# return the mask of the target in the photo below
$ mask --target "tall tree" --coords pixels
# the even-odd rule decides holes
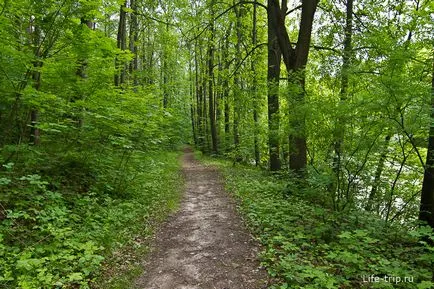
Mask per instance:
[[[281,53],[277,38],[276,29],[273,24],[275,15],[273,13],[275,9],[276,1],[268,1],[267,13],[268,25],[268,60],[267,77],[268,85],[267,83],[268,91],[267,95],[268,103],[268,129],[269,161],[269,167],[271,171],[275,171],[280,170],[281,166],[280,157],[279,132],[280,123],[279,116],[279,89],[280,75]],[[286,2],[282,1],[282,14],[286,15]]]
[[[214,43],[215,39],[214,10],[214,4],[215,6],[214,0],[211,0],[210,5],[210,37],[208,45],[208,92],[209,114],[210,121],[211,139],[211,145],[212,143],[211,149],[213,153],[218,154],[218,145],[216,119],[216,114],[214,94],[214,49],[215,51]]]
[[[256,58],[253,52],[252,53],[251,69],[253,76],[252,86],[253,100],[253,110],[254,132],[254,151],[255,163],[257,167],[260,162],[259,134],[259,112],[258,101],[259,103],[258,96],[258,87],[257,89],[258,84],[256,72],[257,63]],[[253,4],[252,29],[252,41],[253,51],[255,50],[257,45],[257,1],[255,0]]]
[[[301,17],[298,33],[298,39],[294,48],[286,29],[283,14],[280,8],[277,0],[269,0],[272,2],[271,11],[272,26],[275,30],[277,38],[288,74],[288,81],[295,86],[295,91],[291,91],[290,97],[294,100],[294,105],[292,113],[297,115],[290,124],[291,128],[291,133],[289,134],[290,152],[290,168],[301,176],[307,164],[307,144],[305,126],[305,118],[301,110],[305,101],[305,67],[307,63],[309,51],[314,16],[318,2],[317,0],[302,0]]]
[[[31,22],[30,30],[34,54],[33,69],[32,74],[33,86],[35,90],[39,91],[41,86],[41,70],[43,63],[41,59],[41,48],[42,50],[41,33],[40,28],[35,19],[34,18]],[[40,143],[40,131],[38,127],[39,117],[39,112],[37,108],[33,107],[30,113],[30,143],[37,145]]]
[[[342,56],[341,82],[340,93],[340,101],[339,106],[343,106],[347,99],[349,81],[349,77],[352,54],[353,54],[352,44],[353,24],[353,0],[347,0],[346,7],[346,22],[344,30],[344,44]],[[345,116],[339,115],[335,125],[334,138],[334,151],[333,164],[332,166],[334,175],[334,179],[330,188],[332,194],[336,194],[336,189],[339,190],[340,186],[341,163],[343,152],[343,147],[345,131]]]
[[[126,23],[127,15],[126,9],[127,1],[125,1],[120,5],[119,20],[117,36],[117,48],[121,50],[122,52],[126,50],[127,46],[127,27]],[[122,57],[117,56],[116,61],[116,66],[117,72],[115,75],[115,86],[119,86],[125,83],[126,74],[125,67]]]
[[[242,92],[241,81],[239,73],[235,73],[234,78],[234,89],[233,91],[234,97],[233,107],[234,105],[233,128],[235,155],[236,153],[235,159],[238,160],[241,158],[239,150],[240,150],[240,133],[239,129],[240,121],[240,110],[241,100],[240,102]],[[239,69],[241,65],[241,58],[239,57],[241,54],[242,32],[242,13],[241,9],[238,4],[234,9],[236,20],[236,24],[235,28],[236,32],[236,37],[237,41],[235,46],[236,64],[236,69]]]
[[[132,10],[130,17],[130,22],[129,45],[129,51],[133,54],[133,58],[130,63],[129,68],[129,72],[131,77],[133,77],[133,85],[136,86],[138,85],[138,79],[136,74],[138,69],[139,61],[137,44],[139,35],[138,36],[139,28],[137,14],[138,5],[137,4],[137,0],[130,0],[130,6]]]
[[[431,119],[429,133],[428,144],[428,148],[425,166],[424,174],[421,197],[419,218],[420,220],[428,223],[428,225],[434,228],[434,60],[433,62],[433,70],[431,90]]]
[[[226,31],[223,49],[222,55],[223,63],[224,61],[223,68],[222,95],[224,102],[224,123],[225,145],[225,149],[228,153],[230,146],[231,133],[230,112],[230,94],[229,77],[228,72],[230,68],[229,53],[230,41],[230,37],[232,29],[232,23],[230,23],[228,28]]]

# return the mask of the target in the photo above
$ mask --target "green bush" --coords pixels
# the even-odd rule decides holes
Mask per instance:
[[[90,284],[101,272],[101,266],[104,259],[111,256],[115,250],[130,243],[138,235],[150,235],[150,219],[160,218],[174,207],[178,200],[181,178],[179,172],[178,153],[145,153],[137,151],[131,151],[126,162],[124,152],[114,152],[106,157],[94,151],[93,158],[87,158],[82,154],[68,152],[60,156],[45,158],[46,162],[38,174],[19,175],[27,169],[15,169],[12,163],[4,165],[0,182],[1,203],[0,244],[0,288],[77,288],[89,288]],[[98,158],[105,159],[98,162]]]
[[[263,246],[261,257],[262,263],[267,269],[270,275],[280,280],[273,288],[430,288],[434,285],[431,281],[434,259],[433,248],[420,241],[434,236],[430,228],[409,229],[399,225],[388,224],[375,217],[360,211],[335,212],[311,202],[311,194],[305,199],[298,193],[288,194],[288,180],[259,170],[240,166],[234,167],[228,163],[212,160],[214,164],[220,165],[224,172],[227,188],[239,201],[242,213],[246,216],[249,225]],[[383,278],[378,282],[369,282],[369,276]],[[401,282],[397,282],[397,277],[401,277]],[[405,281],[405,277],[412,278]]]

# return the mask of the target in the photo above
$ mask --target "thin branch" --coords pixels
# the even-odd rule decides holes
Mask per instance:
[[[366,49],[374,49],[377,47],[371,46],[360,46],[362,47],[358,47],[351,49],[354,51]]]
[[[1,70],[7,79],[11,84],[15,92],[16,88],[16,87],[14,83],[11,78],[10,78],[8,74],[4,69],[3,67],[0,67]]]
[[[336,53],[340,53],[342,52],[334,48],[330,47],[326,47],[314,45],[312,46],[310,46],[317,50],[325,50],[332,51]]]
[[[405,148],[406,142],[405,142],[401,144],[401,140],[400,139],[401,148],[403,155],[403,159],[401,163],[400,162],[400,167],[394,180],[392,186],[390,190],[390,198],[387,204],[387,209],[385,221],[387,222],[389,221],[389,217],[393,201],[394,201],[394,193],[396,186],[406,162],[408,157],[409,157],[413,150],[413,147],[412,150],[407,154],[406,155]]]
[[[56,11],[52,21],[50,24],[48,31],[47,30],[42,40],[39,44],[38,48],[37,49],[38,53],[39,53],[42,47],[42,46],[47,38],[55,23],[56,19],[59,15],[61,10],[64,6],[66,4],[66,0],[64,0],[58,8],[57,11]]]
[[[161,20],[157,18],[147,15],[143,13],[138,13],[140,12],[135,11],[134,15],[135,14],[139,16],[141,16],[154,21],[159,23],[175,27],[179,27],[177,25],[169,22],[167,22],[163,20]]]
[[[268,43],[260,43],[247,53],[246,55],[235,68],[233,72],[229,75],[229,78],[231,78],[238,70],[247,58],[258,48],[262,46],[268,45]]]
[[[413,201],[416,197],[417,196],[421,194],[421,190],[413,194],[408,200],[400,209],[390,220],[390,222],[392,222],[404,212],[405,208],[409,205],[411,201]]]
[[[405,128],[403,121],[404,116],[402,115],[402,111],[400,112],[401,116],[401,122],[394,118],[389,117],[391,118],[390,119],[398,124],[402,130],[402,131],[408,139],[412,147],[415,151],[420,162],[423,168],[425,168],[425,162],[424,162],[421,154],[415,142],[414,141],[413,135],[408,132]]]
[[[358,19],[359,24],[365,28],[366,30],[370,31],[370,29],[366,26],[357,13],[354,12],[353,15],[356,19],[357,21]]]
[[[300,5],[286,12],[285,15],[288,15],[299,9],[301,9],[303,5]]]
[[[257,5],[267,10],[267,8],[265,5],[255,1],[241,1],[234,4],[225,10],[214,18],[213,21],[214,21],[218,19],[227,13],[231,10],[240,5],[245,4],[250,4]],[[187,40],[187,42],[191,42],[195,40],[201,36],[204,32],[208,30],[211,24],[212,23],[208,23],[200,32],[191,39]]]

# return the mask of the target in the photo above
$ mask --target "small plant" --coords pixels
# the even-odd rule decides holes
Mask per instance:
[[[386,225],[382,220],[358,211],[336,212],[311,202],[309,195],[305,201],[302,194],[285,194],[288,181],[278,176],[270,175],[262,171],[246,167],[233,167],[230,163],[213,159],[212,162],[219,165],[224,171],[227,189],[239,200],[241,210],[245,214],[249,225],[264,247],[260,256],[262,263],[267,269],[270,275],[280,280],[273,288],[409,288],[430,288],[434,285],[431,281],[434,258],[433,250],[425,241],[434,237],[431,227],[423,227],[417,230],[406,230],[399,226]],[[368,279],[370,275],[379,279]]]

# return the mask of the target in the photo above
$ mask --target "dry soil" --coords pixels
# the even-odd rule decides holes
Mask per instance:
[[[136,282],[136,287],[146,289],[256,289],[268,287],[268,280],[266,272],[261,268],[257,259],[258,247],[237,212],[235,202],[225,193],[222,181],[218,172],[215,168],[205,166],[196,161],[191,151],[187,151],[183,157],[183,170],[186,181],[186,190],[178,212],[172,215],[156,234],[153,248],[144,263],[145,272]]]

